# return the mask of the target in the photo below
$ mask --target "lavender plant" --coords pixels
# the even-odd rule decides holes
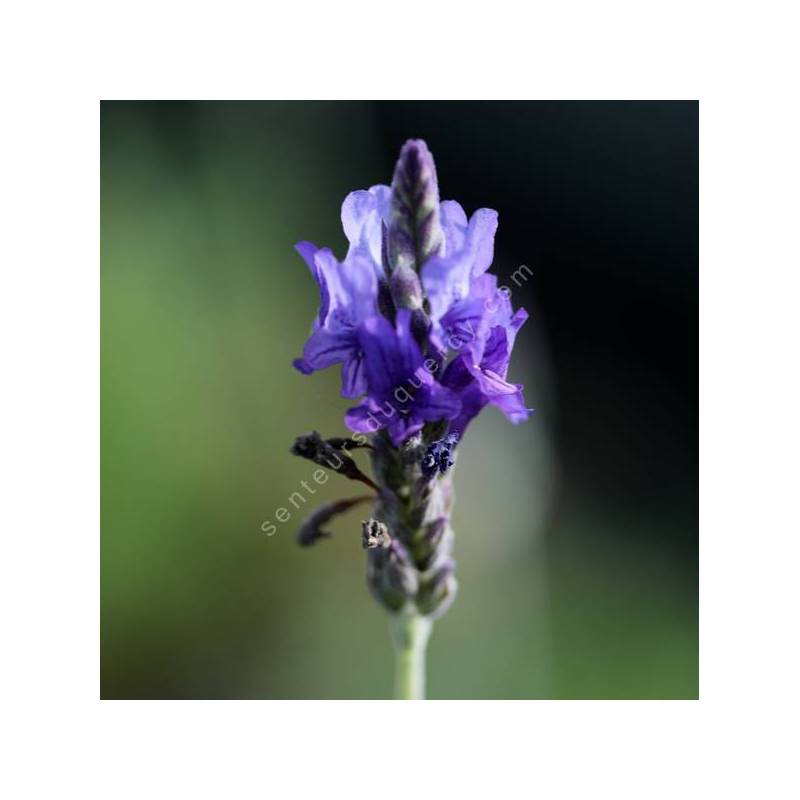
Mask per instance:
[[[359,503],[373,502],[372,516],[362,523],[362,541],[366,554],[367,583],[373,596],[389,612],[396,655],[396,699],[424,699],[425,651],[432,624],[453,602],[457,590],[451,520],[453,502],[452,475],[458,447],[471,420],[487,405],[495,405],[515,424],[528,418],[521,387],[506,380],[514,338],[528,315],[523,309],[513,312],[509,296],[488,271],[493,259],[497,212],[479,208],[469,219],[457,201],[440,201],[434,161],[424,141],[412,139],[403,145],[390,187],[379,185],[347,195],[340,216],[350,246],[342,262],[330,250],[302,241],[296,246],[320,288],[320,307],[301,357],[293,363],[304,375],[341,363],[343,397],[361,400],[344,415],[353,436],[324,439],[316,432],[299,437],[291,451],[370,487],[375,493],[339,500],[317,509],[299,528],[298,543],[307,547],[329,536],[320,526]],[[369,451],[373,479],[364,474],[349,453],[360,448]]]

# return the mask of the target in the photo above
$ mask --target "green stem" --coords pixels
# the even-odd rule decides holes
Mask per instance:
[[[391,617],[391,630],[395,651],[395,680],[394,699],[425,699],[425,656],[427,643],[432,629],[432,619],[420,615],[414,611],[401,611]]]

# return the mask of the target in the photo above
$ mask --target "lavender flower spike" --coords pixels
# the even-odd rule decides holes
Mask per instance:
[[[514,423],[529,417],[520,386],[507,380],[514,338],[528,315],[523,309],[515,310],[489,270],[493,259],[497,212],[480,208],[469,219],[458,202],[440,201],[435,164],[425,142],[411,139],[402,147],[390,188],[379,184],[347,195],[340,215],[349,247],[342,263],[329,251],[303,242],[298,247],[320,289],[320,308],[310,336],[295,366],[305,373],[342,363],[342,394],[360,401],[346,412],[345,423],[353,431],[352,442],[340,436],[324,439],[315,432],[299,438],[292,452],[375,489],[373,510],[362,531],[368,589],[390,616],[396,659],[395,698],[424,698],[424,650],[434,622],[448,610],[457,593],[451,519],[454,467],[466,428],[485,406],[495,405]],[[321,524],[364,498],[325,505],[304,524],[298,541],[304,545],[316,544],[329,538]],[[373,477],[368,477],[354,460],[363,447],[369,454]]]

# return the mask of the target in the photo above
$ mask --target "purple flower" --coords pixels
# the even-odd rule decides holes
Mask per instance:
[[[364,259],[371,263],[378,277],[384,277],[383,256],[383,227],[388,225],[391,194],[390,187],[383,185],[376,185],[367,190],[360,190],[350,193],[342,204],[341,215],[342,226],[349,243],[349,247],[346,261],[356,257]]]
[[[468,222],[463,207],[453,201],[446,201],[441,204],[441,219],[445,243],[441,253],[429,259],[422,268],[422,282],[430,308],[432,344],[443,353],[448,349],[461,349],[450,346],[448,339],[455,337],[461,340],[466,330],[472,338],[486,335],[488,331],[487,311],[494,313],[494,306],[504,305],[503,298],[499,298],[495,277],[485,275],[493,260],[494,238],[497,227],[497,213],[490,209],[478,209]],[[483,330],[477,331],[482,322]]]
[[[395,328],[380,314],[365,320],[359,328],[358,338],[365,357],[364,363],[369,394],[362,404],[349,410],[345,418],[346,423],[354,432],[371,433],[386,427],[393,442],[398,445],[422,429],[425,423],[454,417],[460,412],[461,404],[455,392],[437,382],[432,373],[437,363],[433,360],[425,361],[410,328],[411,314],[407,309],[398,310]]]
[[[304,375],[342,362],[342,395],[349,398],[358,397],[366,391],[363,354],[356,331],[362,321],[376,314],[377,278],[372,264],[359,252],[339,263],[328,248],[317,248],[309,242],[300,242],[296,247],[301,256],[305,259],[320,289],[320,308],[310,336],[304,347],[303,356],[292,363]]]
[[[509,383],[506,379],[511,354],[516,334],[528,316],[524,309],[519,309],[507,326],[496,326],[492,328],[485,343],[477,341],[466,347],[465,351],[449,364],[442,378],[442,384],[457,393],[461,403],[461,412],[450,422],[450,430],[462,435],[470,421],[488,404],[496,405],[512,423],[517,423],[526,420],[531,410],[525,406],[521,385]]]

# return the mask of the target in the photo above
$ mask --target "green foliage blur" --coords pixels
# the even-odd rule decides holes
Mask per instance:
[[[102,107],[101,694],[103,698],[382,698],[391,695],[392,658],[387,619],[365,590],[358,509],[332,525],[336,538],[304,551],[293,542],[297,522],[319,501],[361,492],[336,475],[295,509],[287,500],[315,468],[287,453],[295,435],[315,428],[327,435],[345,435],[337,369],[305,378],[292,369],[318,304],[317,289],[292,245],[303,238],[345,252],[338,207],[348,190],[388,181],[395,152],[386,152],[369,104],[305,103],[103,103]],[[453,608],[435,627],[427,660],[431,698],[692,698],[697,696],[697,578],[658,537],[638,537],[640,526],[668,526],[671,522],[590,513],[593,499],[554,514],[560,472],[547,414],[514,428],[492,409],[475,424],[459,453],[455,523],[460,594]],[[530,404],[555,404],[543,341],[533,323],[520,338],[519,349],[537,354],[512,366],[512,378],[527,384]],[[270,537],[261,530],[282,506],[293,516]]]

